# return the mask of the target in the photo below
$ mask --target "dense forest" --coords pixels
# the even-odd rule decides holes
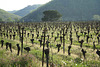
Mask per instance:
[[[48,3],[42,6],[36,10],[26,16],[21,19],[21,20],[28,21],[41,21],[41,19],[43,16],[43,12],[46,10],[56,10],[62,14],[62,21],[81,21],[81,20],[85,21],[94,20],[99,20],[94,18],[96,17],[97,18],[98,16],[100,21],[100,7],[99,9],[100,3],[99,5],[100,1],[98,0],[87,0],[89,1],[85,0],[53,0],[51,1]]]

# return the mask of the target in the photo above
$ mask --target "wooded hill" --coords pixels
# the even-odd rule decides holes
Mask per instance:
[[[10,13],[14,13],[18,11],[19,10],[15,10],[11,11],[6,11]]]
[[[41,21],[41,19],[43,16],[43,12],[47,10],[56,10],[62,14],[62,20],[65,21],[80,21],[85,20],[83,21],[95,20],[94,17],[95,15],[100,17],[100,3],[99,5],[100,1],[100,0],[53,0],[48,3],[40,7],[36,10],[32,12],[26,16],[21,19],[22,22],[23,20],[27,22],[37,21]]]
[[[22,17],[26,16],[28,14],[34,10],[41,6],[41,4],[36,4],[38,5],[31,5],[33,6],[30,5],[22,9],[15,12],[15,13],[13,14],[18,15]]]
[[[9,13],[8,12],[1,9],[0,10],[0,23],[2,21],[6,22],[10,22],[17,21],[22,18],[20,16]]]

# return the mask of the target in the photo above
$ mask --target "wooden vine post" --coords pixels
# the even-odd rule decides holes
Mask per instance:
[[[20,25],[18,23],[18,28],[19,40],[21,40],[21,36],[20,29]]]
[[[21,56],[23,52],[23,34],[24,28],[22,28],[22,32],[21,41]]]
[[[49,49],[45,49],[44,51],[46,55],[46,57],[47,67],[49,67],[48,63],[50,62],[48,62],[49,58]]]
[[[64,27],[63,30],[63,53],[65,53],[65,38]]]
[[[43,67],[44,63],[44,51],[45,43],[45,39],[46,35],[45,37],[46,33],[46,28],[44,28],[43,32],[44,36],[43,34],[44,39],[43,44],[43,48],[42,59],[42,67]]]

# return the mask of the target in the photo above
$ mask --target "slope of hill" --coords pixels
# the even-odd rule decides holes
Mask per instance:
[[[17,10],[14,10],[12,11],[8,11],[6,12],[13,13],[17,12]]]
[[[30,5],[14,13],[15,14],[23,17],[24,16],[31,12],[32,10],[36,9],[42,5],[40,4],[36,4],[38,5],[31,5],[33,6]]]
[[[2,19],[2,21],[9,22],[13,21],[17,21],[17,20],[21,19],[21,17],[7,12],[1,9],[0,10],[0,19]]]
[[[43,16],[43,11],[48,10],[56,10],[62,14],[62,20],[65,21],[78,21],[82,20],[86,21],[89,20],[93,20],[93,16],[96,15],[100,15],[100,6],[99,8],[100,4],[99,5],[100,1],[100,0],[53,0],[48,3],[42,6],[36,10],[26,16],[21,19],[21,20],[28,21],[26,22],[31,21],[41,21],[41,19]]]

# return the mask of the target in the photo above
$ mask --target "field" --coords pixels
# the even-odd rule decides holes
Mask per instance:
[[[100,49],[100,22],[98,21],[87,21],[83,22],[49,22],[31,23],[0,23],[0,67],[43,67],[41,66],[46,67],[99,67],[100,65],[100,60],[99,55],[95,52]],[[18,49],[19,48],[15,45],[19,43],[20,49],[19,55],[17,55]],[[31,48],[29,52],[23,48],[27,47]],[[6,43],[11,43],[11,45],[9,46],[10,45]],[[99,53],[100,55],[100,50]],[[2,45],[3,43],[3,47]],[[3,41],[5,42],[2,42]]]

